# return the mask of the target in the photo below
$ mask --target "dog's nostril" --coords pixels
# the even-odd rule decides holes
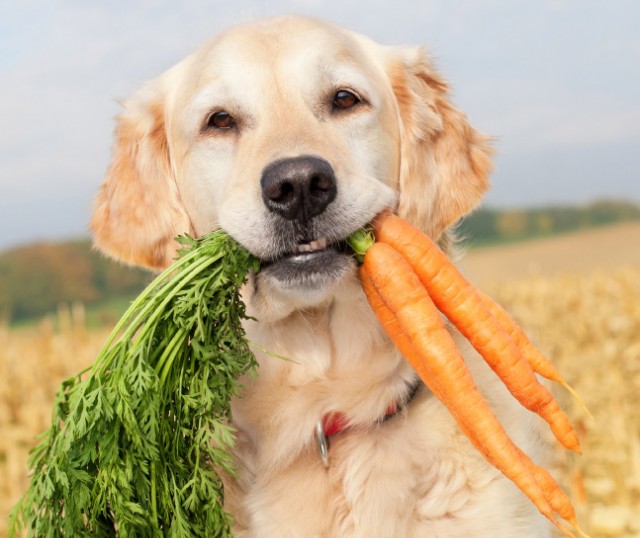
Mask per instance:
[[[324,211],[327,206],[335,199],[337,192],[337,185],[335,175],[331,166],[327,161],[316,157],[304,156],[275,162],[263,170],[261,181],[263,199],[267,208],[289,220],[297,220],[304,221],[310,219]]]
[[[328,176],[322,175],[315,175],[311,178],[310,189],[311,194],[317,195],[321,195],[325,193],[335,187],[334,183]]]
[[[286,182],[279,184],[270,184],[267,189],[263,190],[266,197],[274,202],[281,203],[285,203],[289,202],[293,199],[295,195],[295,191],[294,187],[291,183]]]

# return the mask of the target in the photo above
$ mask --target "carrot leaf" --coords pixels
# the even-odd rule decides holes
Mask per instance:
[[[30,454],[31,481],[25,493],[11,514],[10,537],[25,529],[30,537],[72,536],[116,536],[162,537],[231,536],[230,519],[223,509],[223,487],[218,471],[234,473],[230,452],[234,437],[230,421],[230,399],[239,392],[239,377],[257,366],[242,327],[242,319],[248,319],[239,293],[249,271],[258,269],[258,261],[221,229],[199,239],[184,236],[178,240],[184,247],[177,261],[149,285],[131,305],[113,331],[91,369],[64,381],[55,399],[51,426]]]

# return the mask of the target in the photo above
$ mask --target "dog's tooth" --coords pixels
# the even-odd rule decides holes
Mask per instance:
[[[325,238],[322,238],[311,241],[309,244],[312,250],[321,250],[326,248],[327,246],[327,241]]]
[[[303,243],[296,245],[295,250],[296,253],[301,253],[312,252],[320,250],[327,248],[328,242],[326,238],[321,238],[319,239],[313,240],[308,243]]]

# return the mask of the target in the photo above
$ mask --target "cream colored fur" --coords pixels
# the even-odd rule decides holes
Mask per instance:
[[[158,269],[167,266],[175,254],[174,236],[184,232],[200,235],[221,226],[260,258],[269,258],[281,245],[277,223],[262,201],[260,179],[264,167],[281,158],[315,154],[330,163],[337,177],[337,198],[317,220],[317,235],[341,239],[388,207],[436,238],[476,205],[487,186],[491,152],[486,138],[473,129],[449,100],[448,89],[421,48],[381,46],[360,35],[314,19],[285,17],[235,27],[207,44],[166,73],[143,87],[128,103],[119,121],[113,163],[97,198],[91,225],[97,246],[118,259]],[[425,389],[395,417],[380,423],[389,404],[404,398],[414,374],[385,336],[361,293],[354,264],[333,279],[304,285],[286,285],[264,274],[252,275],[242,294],[256,321],[245,324],[249,338],[274,353],[290,358],[286,361],[258,352],[259,376],[246,378],[242,396],[233,403],[233,419],[239,435],[235,456],[239,477],[226,480],[226,508],[235,516],[237,537],[439,537],[544,538],[549,529],[525,497],[474,450],[441,404]],[[476,380],[515,442],[536,459],[540,457],[538,422],[515,402],[464,341],[459,341]],[[330,411],[344,412],[353,426],[331,438],[329,467],[322,464],[313,432],[318,419]],[[345,114],[334,114],[329,103],[339,88],[357,92],[367,104]],[[236,128],[222,132],[205,128],[208,116],[223,109],[236,119]]]

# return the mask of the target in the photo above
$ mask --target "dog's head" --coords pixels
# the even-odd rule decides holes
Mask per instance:
[[[257,284],[266,300],[269,295],[306,307],[325,300],[338,283],[354,273],[355,263],[344,248],[344,238],[388,207],[435,238],[476,205],[487,186],[491,164],[487,138],[475,131],[449,100],[447,84],[437,75],[422,48],[384,47],[360,35],[320,21],[297,17],[285,17],[237,27],[218,37],[136,93],[119,119],[113,161],[97,199],[91,226],[97,246],[118,259],[153,268],[163,268],[175,257],[175,237],[183,232],[200,235],[221,226],[264,262]]]

